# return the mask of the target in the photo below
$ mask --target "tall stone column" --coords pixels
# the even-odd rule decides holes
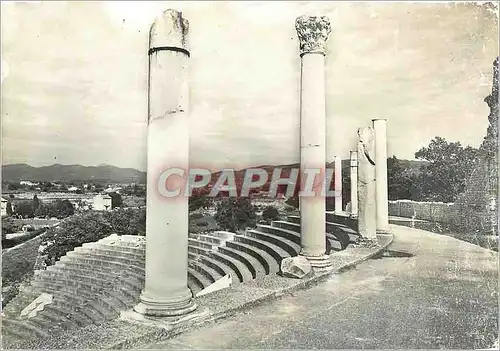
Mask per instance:
[[[149,55],[149,103],[147,157],[147,197],[146,244],[145,287],[140,296],[140,303],[133,309],[139,313],[150,316],[181,316],[197,309],[192,294],[187,285],[188,253],[188,197],[183,195],[172,197],[165,197],[162,189],[173,190],[182,183],[179,176],[171,176],[167,181],[159,175],[170,168],[179,168],[188,172],[189,162],[189,110],[188,62],[190,56],[187,45],[188,21],[182,18],[182,14],[174,10],[167,10],[153,22],[150,32]]]
[[[350,183],[351,189],[350,193],[351,205],[351,216],[357,217],[358,213],[358,190],[357,186],[358,178],[358,160],[357,151],[350,151]]]
[[[325,144],[326,130],[325,64],[326,44],[331,28],[328,17],[302,16],[296,19],[295,25],[300,43],[301,69],[301,102],[300,113],[301,143],[301,175],[307,169],[321,169],[321,187],[325,185],[326,151]],[[300,201],[301,227],[301,254],[307,258],[314,269],[326,269],[332,266],[329,256],[325,255],[326,250],[325,199],[320,188],[315,196],[301,196]],[[301,189],[303,192],[305,182],[301,181]]]
[[[361,128],[357,131],[359,136],[358,149],[358,232],[363,239],[372,240],[376,240],[376,198],[374,141],[374,132],[372,128]]]
[[[342,160],[339,156],[335,156],[334,160],[335,170],[334,186],[335,188],[335,212],[338,213],[343,211],[342,196]]]
[[[388,190],[387,167],[387,136],[386,131],[387,119],[372,119],[375,138],[375,150],[376,188],[377,210],[377,232],[382,233],[389,233],[388,204]]]

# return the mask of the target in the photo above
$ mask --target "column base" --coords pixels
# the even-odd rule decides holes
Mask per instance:
[[[210,316],[209,310],[207,308],[195,310],[183,315],[171,316],[165,316],[161,317],[157,316],[151,316],[136,312],[134,307],[134,309],[120,312],[120,320],[131,323],[151,326],[163,329],[168,331],[174,329],[186,327],[197,323],[205,319]]]
[[[164,301],[147,298],[141,295],[140,299],[141,301],[138,305],[134,306],[133,310],[138,313],[146,316],[163,317],[176,317],[185,315],[190,313],[197,309],[197,305],[192,297],[190,296],[187,298],[175,301]]]
[[[302,255],[310,262],[311,266],[315,272],[321,272],[331,270],[333,267],[333,263],[330,257],[331,256],[326,255],[318,256],[312,256]]]
[[[376,232],[376,234],[391,234],[391,231],[388,229],[377,229]]]

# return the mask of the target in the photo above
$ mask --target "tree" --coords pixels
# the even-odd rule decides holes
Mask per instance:
[[[208,189],[204,188],[196,188],[198,189],[193,189],[193,193],[189,198],[189,209],[190,211],[194,211],[201,208],[205,208],[209,207],[212,203],[210,198],[208,197],[209,191]]]
[[[389,200],[408,199],[413,199],[415,195],[415,188],[416,176],[410,172],[411,170],[405,168],[400,160],[395,157],[397,156],[393,156],[387,159],[387,167],[388,189],[388,194]]]
[[[145,209],[135,209],[126,208],[113,211],[105,212],[103,214],[104,219],[109,223],[112,229],[112,232],[121,235],[145,235],[146,215]]]
[[[51,265],[67,252],[88,242],[94,242],[115,233],[119,235],[145,235],[145,209],[119,209],[111,212],[91,211],[83,212],[70,217],[66,220],[62,222],[58,228],[50,228],[44,241],[44,249],[43,254],[48,256],[47,265]]]
[[[17,203],[15,211],[16,213],[24,218],[30,218],[34,216],[33,208],[33,204],[32,201],[26,200]]]
[[[249,198],[222,198],[220,202],[217,206],[217,211],[214,218],[221,229],[234,232],[249,227],[254,227],[256,223],[256,212],[254,207],[251,203]]]
[[[293,207],[297,209],[299,208],[299,197],[297,196],[292,196],[294,197],[290,197],[285,201],[285,205],[286,204]]]
[[[112,210],[114,208],[121,207],[123,203],[122,200],[122,198],[120,194],[116,192],[112,192],[108,194],[111,198],[112,205],[111,206]]]
[[[279,218],[279,211],[273,206],[267,206],[264,210],[262,214],[263,219],[267,222],[274,220],[277,220],[275,219]]]
[[[37,209],[41,206],[41,202],[38,198],[36,194],[35,194],[32,201],[32,210],[33,214],[35,213]]]
[[[13,214],[12,205],[11,201],[8,201],[6,205],[6,210],[7,216],[11,216]]]
[[[428,163],[422,166],[420,175],[417,180],[417,188],[419,200],[428,201],[454,202],[458,195],[464,191],[466,181],[476,166],[478,153],[478,149],[468,146],[464,147],[458,142],[449,142],[441,137],[435,137],[427,147],[423,147],[414,154],[417,159],[429,161]]]
[[[56,208],[58,213],[58,217],[63,218],[70,216],[74,214],[74,205],[68,200],[66,199],[62,201],[58,200],[56,202]]]
[[[48,265],[52,264],[63,255],[86,242],[93,242],[103,238],[111,234],[112,229],[110,224],[106,221],[101,213],[96,211],[92,211],[73,216],[62,222],[58,228],[50,228],[44,241],[51,244],[46,246],[43,253],[48,255]]]

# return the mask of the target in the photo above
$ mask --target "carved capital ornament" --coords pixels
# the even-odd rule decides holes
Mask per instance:
[[[301,56],[307,53],[320,53],[326,56],[326,43],[331,30],[331,25],[329,19],[325,16],[301,16],[296,19],[295,25],[300,43],[300,56]]]

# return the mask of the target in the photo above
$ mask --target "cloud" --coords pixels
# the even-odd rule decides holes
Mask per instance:
[[[192,159],[195,163],[253,165],[273,163],[290,163],[299,161],[299,115],[300,62],[297,37],[294,25],[295,17],[302,14],[326,14],[332,24],[326,63],[327,121],[327,153],[330,160],[336,154],[346,157],[356,144],[356,130],[376,117],[388,118],[389,153],[410,159],[416,150],[437,135],[477,146],[486,132],[488,108],[482,99],[490,92],[492,62],[498,51],[498,20],[487,7],[468,4],[313,2],[44,2],[39,4],[2,4],[2,117],[4,162],[51,163],[55,156],[61,162],[91,164],[108,163],[128,167],[145,168],[145,147],[147,112],[147,69],[148,29],[155,17],[168,7],[179,8],[190,22]]]

